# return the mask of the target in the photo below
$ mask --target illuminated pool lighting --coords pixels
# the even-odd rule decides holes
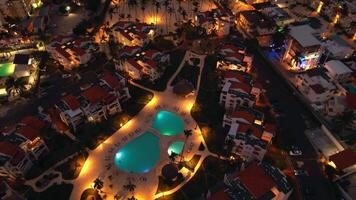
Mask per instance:
[[[154,119],[153,123],[151,127],[157,130],[163,135],[167,136],[171,136],[183,133],[185,126],[183,121],[182,118],[174,113],[167,111],[162,110],[157,113]]]

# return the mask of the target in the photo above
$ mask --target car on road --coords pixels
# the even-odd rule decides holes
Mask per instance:
[[[297,176],[309,176],[308,172],[304,170],[294,170],[294,175]]]
[[[64,74],[63,73],[62,78],[67,79],[65,78],[69,78],[73,75],[69,74]]]
[[[295,146],[292,146],[289,152],[289,155],[294,156],[299,156],[303,154],[300,148]]]

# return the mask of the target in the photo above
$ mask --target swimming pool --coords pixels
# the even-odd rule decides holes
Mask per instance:
[[[179,155],[179,153],[180,155],[182,151],[184,146],[184,142],[182,141],[176,141],[174,142],[169,146],[168,151],[167,149],[169,155],[171,155],[172,151],[173,152]]]
[[[146,173],[155,167],[160,158],[160,154],[159,137],[150,132],[146,132],[129,142],[118,151],[115,155],[114,161],[116,166],[120,169],[126,172],[133,173]]]
[[[10,76],[14,73],[15,67],[16,66],[12,63],[3,63],[1,64],[0,65],[0,77],[6,77]]]
[[[162,110],[157,113],[151,126],[153,128],[157,130],[163,135],[167,136],[171,136],[183,133],[185,126],[183,121],[181,117],[174,113],[167,111]]]

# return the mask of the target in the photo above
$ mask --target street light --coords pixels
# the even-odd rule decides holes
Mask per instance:
[[[71,9],[71,7],[70,6],[66,6],[65,9],[68,13]]]

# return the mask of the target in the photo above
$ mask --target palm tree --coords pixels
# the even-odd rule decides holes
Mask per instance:
[[[26,88],[25,86],[28,82],[28,78],[26,77],[22,77],[15,80],[13,77],[11,77],[7,79],[5,83],[6,87],[6,91],[10,94],[10,93],[22,95],[26,90]]]
[[[174,163],[176,158],[178,155],[178,154],[172,151],[171,152],[169,156],[170,160]]]
[[[136,186],[137,185],[133,184],[130,180],[129,183],[125,185],[123,185],[123,188],[128,191],[133,192],[135,190]]]
[[[139,200],[133,196],[129,198],[127,199],[129,200]]]
[[[100,191],[103,187],[104,185],[104,183],[101,179],[97,178],[94,180],[94,187],[93,185],[94,189],[95,189]]]
[[[185,131],[184,129],[185,140],[181,153],[181,162],[183,159],[183,155],[185,147],[187,140],[192,134],[192,130],[190,129],[186,129]]]
[[[187,16],[187,12],[183,9],[181,13],[181,14],[183,18],[183,20],[185,20]]]
[[[172,7],[168,7],[167,12],[169,14],[169,18],[168,22],[169,20],[169,26],[171,23],[171,17],[174,12],[174,8]]]
[[[232,136],[230,135],[228,135],[226,141],[225,140],[226,150],[227,154],[231,154],[234,146],[235,146],[235,143]]]

